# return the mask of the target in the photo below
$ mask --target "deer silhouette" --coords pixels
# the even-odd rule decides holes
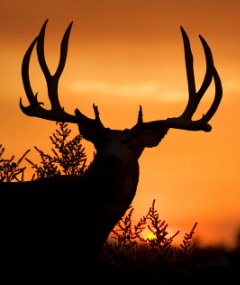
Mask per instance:
[[[0,210],[1,246],[0,260],[4,257],[5,264],[21,268],[21,273],[27,273],[29,268],[35,272],[35,276],[41,272],[54,272],[60,276],[66,272],[76,272],[80,269],[79,260],[83,260],[87,264],[98,256],[110,232],[129,207],[136,193],[139,177],[139,167],[138,160],[145,148],[156,147],[168,132],[169,128],[173,128],[191,131],[202,131],[209,132],[211,128],[209,122],[217,110],[222,98],[222,87],[220,78],[214,64],[211,50],[203,37],[199,36],[202,44],[206,60],[206,72],[201,87],[196,91],[192,54],[189,39],[184,29],[180,28],[183,39],[189,95],[186,107],[182,114],[177,117],[147,122],[143,121],[142,109],[140,106],[137,122],[131,129],[119,130],[114,130],[105,127],[101,121],[97,105],[93,105],[94,115],[93,119],[86,116],[80,110],[76,109],[74,114],[67,113],[61,105],[58,96],[58,82],[65,66],[68,49],[68,44],[72,23],[68,27],[62,39],[59,63],[55,73],[51,74],[47,65],[44,53],[44,41],[47,22],[46,20],[38,35],[33,41],[25,53],[22,63],[22,76],[23,84],[29,105],[25,107],[21,99],[20,106],[23,113],[27,115],[47,120],[74,123],[78,125],[82,137],[92,143],[96,150],[96,154],[91,164],[83,176],[59,176],[31,181],[0,184]],[[30,58],[35,47],[39,63],[46,80],[51,108],[46,110],[32,89],[30,82],[29,72]],[[201,118],[194,120],[192,118],[203,96],[213,81],[215,88],[215,93],[213,101],[209,108]],[[34,271],[37,266],[39,271]]]

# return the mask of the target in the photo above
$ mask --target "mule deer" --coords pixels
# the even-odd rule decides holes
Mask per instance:
[[[211,128],[209,122],[217,110],[222,99],[222,88],[220,78],[215,68],[211,51],[206,41],[200,36],[206,59],[206,72],[200,89],[196,92],[193,64],[193,59],[189,40],[185,30],[181,27],[184,46],[189,96],[186,108],[180,116],[163,120],[143,122],[142,110],[140,106],[137,122],[131,129],[119,130],[114,130],[105,127],[101,121],[97,106],[93,105],[95,118],[89,118],[76,108],[74,114],[67,113],[61,105],[58,96],[58,82],[65,65],[67,55],[68,43],[72,22],[68,27],[62,39],[61,45],[60,60],[55,73],[51,74],[46,62],[44,52],[44,40],[47,21],[43,25],[39,34],[33,41],[25,53],[22,64],[22,79],[29,106],[25,106],[20,99],[20,108],[24,114],[47,120],[58,121],[78,124],[81,135],[95,146],[96,154],[93,161],[86,172],[82,177],[72,176],[58,176],[46,179],[14,183],[1,183],[1,214],[0,218],[2,231],[1,236],[2,242],[1,247],[6,255],[15,260],[15,263],[24,264],[22,256],[27,255],[27,264],[33,267],[37,264],[52,270],[53,264],[57,265],[55,270],[76,267],[79,259],[85,258],[94,259],[101,251],[102,247],[113,227],[123,215],[130,205],[135,195],[139,179],[139,169],[138,160],[145,147],[156,147],[164,137],[170,128],[194,131],[202,131],[209,132]],[[30,82],[29,73],[30,59],[35,46],[39,63],[46,80],[51,108],[46,110],[32,89]],[[215,87],[215,93],[213,101],[206,113],[199,119],[193,120],[192,118],[201,100],[213,80]]]

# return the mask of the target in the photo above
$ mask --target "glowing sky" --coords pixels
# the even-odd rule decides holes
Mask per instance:
[[[239,18],[240,0],[203,0],[199,1],[185,0],[181,1],[143,0],[45,0],[39,1],[21,0],[0,0],[0,33],[1,37],[0,54],[0,74],[1,82],[0,111],[1,143],[7,148],[6,154],[19,156],[27,149],[36,145],[47,150],[50,148],[48,137],[55,129],[54,123],[24,116],[19,109],[19,98],[24,96],[21,78],[21,61],[25,51],[45,20],[49,19],[46,35],[46,55],[51,69],[54,70],[59,56],[59,46],[62,35],[70,22],[74,22],[70,38],[67,64],[61,79],[59,90],[62,103],[70,113],[77,107],[88,116],[92,117],[92,103],[98,104],[103,123],[108,127],[122,129],[131,127],[136,123],[138,106],[142,105],[146,121],[166,118],[179,115],[185,106],[187,98],[187,88],[182,41],[179,26],[185,27],[190,39],[194,56],[197,87],[201,84],[205,69],[204,57],[198,34],[204,36],[213,51],[215,64],[222,80],[224,95],[223,102],[211,122],[213,129],[210,133],[171,130],[167,136],[157,148],[145,150],[140,160],[140,180],[137,194],[133,202],[136,217],[144,215],[154,198],[162,219],[166,220],[174,231],[179,229],[182,235],[192,227],[195,221],[199,223],[197,232],[203,243],[222,242],[229,243],[233,241],[240,224],[240,179],[239,175],[240,157],[239,147],[240,139],[238,123],[240,122],[240,23]],[[40,100],[46,101],[44,80],[34,57],[31,68],[32,85],[35,92],[39,91]],[[207,94],[207,98],[198,115],[202,114],[210,102],[212,86]],[[85,144],[90,158],[93,151],[92,145]],[[77,133],[77,128],[73,125],[72,130]]]

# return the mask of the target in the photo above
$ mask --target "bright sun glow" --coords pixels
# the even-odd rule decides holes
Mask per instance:
[[[151,240],[155,239],[156,237],[156,235],[154,233],[150,232],[148,232],[145,236],[146,239]]]

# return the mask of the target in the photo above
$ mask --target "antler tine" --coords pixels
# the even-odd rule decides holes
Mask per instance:
[[[27,50],[24,56],[22,64],[22,75],[23,83],[26,95],[30,104],[29,106],[23,106],[21,98],[20,101],[20,107],[23,112],[24,113],[29,116],[33,116],[41,118],[48,120],[57,121],[61,121],[74,123],[78,123],[79,121],[76,116],[66,113],[61,106],[59,102],[58,95],[58,84],[59,78],[64,68],[66,60],[67,52],[68,41],[72,24],[70,24],[65,33],[62,40],[61,47],[60,59],[59,64],[56,71],[54,75],[51,74],[46,63],[44,52],[44,41],[45,31],[48,20],[46,20],[43,25],[38,36],[35,38]],[[42,108],[43,103],[38,101],[37,94],[34,93],[31,87],[29,75],[29,70],[30,60],[33,49],[37,45],[37,50],[38,60],[42,70],[46,79],[48,90],[48,95],[51,105],[51,109],[49,110]]]
[[[206,114],[200,119],[195,121],[195,122],[206,126],[205,131],[211,131],[211,126],[207,124],[212,117],[215,113],[221,101],[222,97],[222,87],[220,78],[214,66],[213,58],[211,50],[204,38],[201,35],[199,36],[204,49],[205,56],[206,62],[206,71],[204,79],[202,85],[197,93],[195,87],[195,82],[193,64],[193,59],[189,39],[186,33],[181,26],[181,30],[183,38],[185,54],[186,67],[188,84],[189,94],[189,99],[186,108],[183,113],[180,117],[182,118],[191,120],[193,115],[197,108],[203,96],[210,85],[213,78],[215,85],[215,94],[213,102]]]
[[[181,31],[183,39],[184,46],[185,58],[187,78],[188,88],[189,94],[188,103],[184,111],[181,116],[182,118],[191,119],[199,104],[204,94],[211,83],[212,79],[212,72],[214,67],[213,63],[213,59],[211,51],[205,40],[200,36],[201,42],[202,42],[205,54],[206,62],[206,72],[202,85],[199,90],[200,91],[196,92],[195,82],[195,78],[193,64],[193,58],[189,39],[184,29],[181,26]]]
[[[208,123],[215,113],[218,108],[222,98],[222,93],[223,93],[221,81],[217,71],[214,65],[212,53],[210,48],[204,38],[200,35],[200,39],[203,46],[206,62],[206,72],[201,86],[197,92],[196,91],[194,71],[193,64],[193,57],[192,53],[189,39],[184,29],[181,26],[181,31],[184,45],[185,59],[187,77],[188,89],[188,94],[189,94],[187,106],[183,112],[179,117],[174,118],[170,118],[166,120],[162,120],[147,122],[142,123],[142,110],[139,117],[138,122],[132,129],[138,131],[141,129],[147,129],[154,128],[155,130],[158,128],[172,128],[188,130],[194,131],[204,131],[208,132],[211,130],[211,126]],[[215,93],[213,101],[210,107],[206,113],[203,117],[197,120],[192,120],[193,115],[198,107],[199,103],[210,85],[213,79],[215,86]]]
[[[214,100],[211,106],[207,112],[207,113],[203,115],[203,117],[199,120],[197,121],[204,123],[208,122],[213,116],[217,110],[219,106],[222,99],[222,95],[223,93],[221,81],[219,76],[215,68],[214,67],[213,74],[214,80],[216,88],[215,89],[215,95]]]
[[[191,50],[190,42],[188,37],[183,27],[180,27],[180,28],[182,35],[184,46],[184,50],[186,69],[187,76],[188,90],[189,96],[188,100],[188,104],[183,114],[187,114],[189,113],[189,109],[192,109],[196,93],[195,79],[193,65],[193,56]]]
[[[29,64],[32,51],[38,39],[38,37],[36,37],[31,44],[27,50],[24,56],[22,63],[22,77],[24,89],[28,100],[31,106],[38,106],[39,104],[38,100],[37,99],[37,93],[35,96],[34,94],[31,87],[29,75]],[[25,107],[23,106],[21,98],[20,99],[20,107],[22,111],[28,115],[28,113],[29,107]]]
[[[87,139],[92,140],[96,137],[96,133],[105,129],[100,119],[98,109],[96,105],[93,106],[95,117],[94,119],[89,118],[82,113],[77,108],[74,113],[76,114],[72,115],[64,111],[60,104],[58,96],[58,83],[66,62],[69,38],[73,22],[71,22],[65,32],[61,42],[60,59],[56,70],[54,74],[51,74],[47,65],[44,52],[44,40],[46,27],[48,20],[46,20],[43,25],[38,36],[33,41],[25,53],[22,64],[22,76],[25,93],[30,104],[31,105],[24,107],[20,98],[20,109],[27,115],[37,117],[48,120],[64,122],[77,123],[81,129],[82,135]],[[51,109],[47,110],[42,107],[43,103],[38,101],[37,94],[35,95],[31,87],[29,75],[29,69],[31,54],[36,44],[38,60],[42,71],[46,80],[48,91],[48,95],[51,105]]]
[[[204,48],[206,57],[206,61],[207,63],[211,63],[207,68],[207,72],[205,78],[207,82],[206,76],[210,77],[210,73],[211,73],[215,86],[215,94],[213,102],[208,111],[204,114],[202,118],[197,121],[204,123],[205,123],[209,122],[217,110],[219,106],[222,99],[222,96],[223,92],[220,77],[214,65],[213,61],[213,57],[210,49],[208,45],[202,36],[199,36]],[[204,79],[204,81],[201,87],[198,92],[198,96],[202,98],[202,97],[206,91],[211,82],[210,80],[209,85]],[[210,69],[211,66],[211,71]]]
[[[71,30],[71,29],[73,22],[71,22],[66,30],[61,43],[60,60],[58,66],[54,75],[51,75],[51,74],[46,63],[44,52],[44,43],[45,33],[46,27],[48,20],[46,20],[42,27],[40,32],[39,35],[39,39],[37,42],[37,51],[39,62],[40,65],[46,79],[47,84],[48,88],[48,96],[51,103],[52,109],[53,110],[59,110],[61,107],[58,96],[58,82],[63,70],[65,66],[67,54],[69,37]]]

